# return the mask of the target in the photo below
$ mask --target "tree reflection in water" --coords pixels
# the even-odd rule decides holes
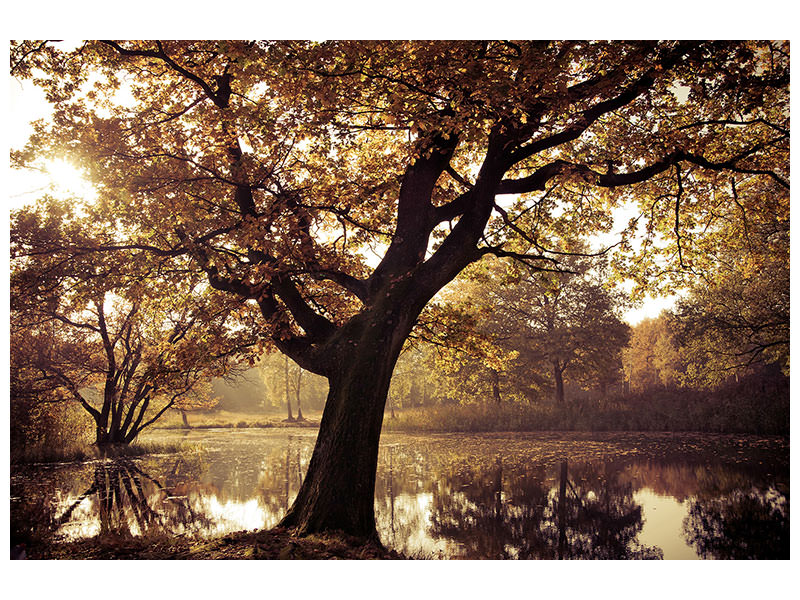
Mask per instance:
[[[568,519],[566,524],[568,544],[563,558],[614,559],[661,559],[664,555],[659,548],[641,545],[636,539],[643,526],[643,508],[633,500],[634,489],[632,485],[621,480],[613,463],[604,463],[601,468],[589,465],[581,465],[573,470],[573,477],[566,482],[572,493],[572,501],[567,501]],[[562,479],[565,478],[566,460],[562,465]]]
[[[569,441],[536,437],[396,436],[380,448],[374,509],[380,537],[385,545],[413,557],[617,559],[662,557],[661,545],[668,555],[676,543],[704,558],[788,558],[788,450],[751,440],[709,440],[704,446],[691,436],[688,451],[683,437],[675,439],[679,452],[666,443],[657,454],[650,444],[644,457],[628,451],[637,441],[612,439],[622,452],[601,455],[602,443],[580,440],[568,449]],[[216,446],[207,452],[91,463],[19,467],[11,475],[11,543],[29,546],[98,536],[185,535],[202,538],[248,529],[268,528],[276,524],[296,495],[312,453],[314,436],[275,431],[261,436],[248,431],[237,437],[209,436]],[[649,504],[651,496],[661,497],[674,508],[669,516]],[[558,462],[567,453],[571,461]]]
[[[308,465],[313,447],[307,438],[289,435],[284,448],[277,446],[264,457],[261,467],[256,490],[259,504],[265,515],[265,524],[269,526],[273,525],[285,514],[298,492]]]
[[[433,489],[437,484],[430,470],[430,456],[422,452],[408,452],[400,446],[391,445],[380,448],[379,465],[376,484],[376,502],[375,511],[377,528],[382,541],[387,546],[411,556],[426,558],[431,557],[447,557],[451,552],[449,540],[435,540],[431,538],[429,530],[430,525],[428,516],[434,496]]]
[[[689,505],[688,515],[683,524],[685,537],[701,557],[720,559],[789,559],[789,527],[788,502],[785,496],[772,489],[765,492],[753,488],[749,490],[734,490],[727,494],[715,497],[699,497],[692,500]]]
[[[91,504],[91,513],[99,523],[99,535],[113,535],[119,537],[193,534],[209,528],[213,523],[208,516],[192,508],[187,495],[177,495],[166,488],[156,479],[146,473],[129,459],[98,463],[94,469],[92,485],[55,520],[56,529],[69,522],[73,512],[88,498]],[[173,473],[178,470],[180,458],[173,468]]]
[[[435,497],[431,534],[458,542],[465,558],[497,558],[548,559],[567,558],[600,559],[662,558],[662,552],[657,548],[640,545],[636,540],[643,523],[641,507],[634,502],[632,485],[618,482],[612,474],[589,467],[573,468],[571,477],[566,459],[561,463],[554,487],[545,470],[532,468],[504,483],[502,461],[498,458],[493,469],[478,469],[450,478]]]

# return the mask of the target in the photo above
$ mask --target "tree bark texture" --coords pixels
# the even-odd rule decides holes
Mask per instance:
[[[293,505],[279,524],[305,534],[329,530],[340,530],[356,537],[378,541],[374,513],[374,492],[380,435],[391,375],[410,326],[409,322],[388,324],[376,318],[367,321],[360,329],[361,336],[351,336],[345,341],[339,368],[329,375],[329,390],[314,451],[304,480]]]

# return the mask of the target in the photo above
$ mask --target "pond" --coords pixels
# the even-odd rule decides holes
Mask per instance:
[[[374,502],[379,533],[385,545],[413,557],[484,559],[789,559],[789,447],[787,438],[704,434],[566,433],[447,434],[423,435],[387,433],[382,436]],[[55,543],[106,534],[211,537],[235,531],[268,528],[277,523],[295,497],[312,453],[316,429],[268,429],[155,431],[145,441],[184,441],[200,446],[197,452],[111,461],[31,466],[11,469],[11,527],[14,535]]]

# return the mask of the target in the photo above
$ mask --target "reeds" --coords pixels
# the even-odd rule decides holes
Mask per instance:
[[[561,404],[546,402],[535,404],[507,403],[503,404],[478,403],[462,405],[440,405],[396,411],[396,418],[384,417],[384,430],[419,432],[565,431],[692,431],[714,433],[745,433],[781,435],[789,434],[789,404],[788,393],[768,397],[709,393],[697,390],[665,389],[608,400],[568,400]]]

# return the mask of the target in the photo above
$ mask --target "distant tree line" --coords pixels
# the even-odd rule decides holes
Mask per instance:
[[[631,303],[629,296],[611,288],[607,261],[579,253],[566,257],[558,270],[529,273],[518,264],[497,260],[472,268],[444,291],[441,303],[426,314],[398,362],[390,390],[387,411],[441,404],[567,402],[571,400],[620,398],[660,390],[702,390],[730,394],[733,386],[748,386],[755,395],[782,393],[787,387],[789,369],[788,226],[776,214],[764,242],[752,227],[747,248],[730,247],[719,253],[713,270],[697,274],[673,309],[629,327],[619,316]]]

